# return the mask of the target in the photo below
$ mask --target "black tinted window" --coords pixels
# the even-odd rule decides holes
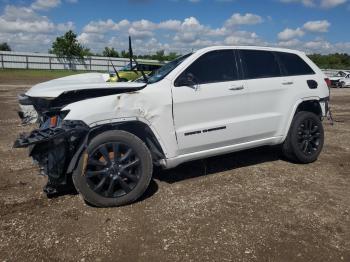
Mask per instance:
[[[188,67],[180,77],[183,77],[189,73],[193,74],[197,82],[200,84],[237,80],[237,72],[235,60],[233,50],[220,50],[216,51],[209,52],[205,54],[200,57]]]
[[[276,77],[281,76],[279,65],[273,53],[269,51],[251,50],[240,50],[240,54],[244,71],[244,75],[246,79],[254,79],[259,78]]]
[[[284,74],[285,75],[290,76],[301,75],[305,75],[314,74],[314,72],[308,64],[296,54],[288,53],[278,52],[276,53],[278,56],[281,64],[283,68]]]

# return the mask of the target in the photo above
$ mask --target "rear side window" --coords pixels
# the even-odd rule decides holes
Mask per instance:
[[[233,50],[219,50],[217,51],[212,51],[205,54],[200,57],[194,62],[184,71],[180,77],[182,77],[190,73],[194,75],[199,84],[204,84],[209,83],[231,81],[238,79],[237,71],[234,54]]]
[[[276,58],[273,52],[268,51],[256,50],[240,50],[240,55],[244,72],[244,78],[247,79],[268,78],[269,77],[277,77],[281,76],[280,68]]]
[[[279,52],[275,52],[278,57],[280,62],[283,69],[283,74],[287,76],[306,75],[315,74],[315,73],[312,69],[302,58],[295,54],[289,53]]]

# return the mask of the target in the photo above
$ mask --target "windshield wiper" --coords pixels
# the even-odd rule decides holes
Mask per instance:
[[[139,65],[136,59],[134,58],[133,53],[131,41],[131,37],[129,35],[129,55],[131,71],[135,72],[137,75],[137,71],[139,68],[143,77],[145,83],[148,83],[148,79],[146,75],[142,69]],[[133,68],[132,64],[132,60],[133,61],[135,62],[135,66]],[[133,69],[136,67],[136,70]]]
[[[117,77],[119,83],[120,79],[119,74],[114,65],[112,62],[112,60],[109,60],[112,66]]]

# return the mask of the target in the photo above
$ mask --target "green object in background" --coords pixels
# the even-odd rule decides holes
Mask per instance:
[[[111,82],[118,82],[132,81],[137,79],[141,77],[142,75],[142,71],[147,75],[163,66],[164,64],[165,63],[157,62],[138,62],[138,66],[136,69],[136,65],[133,63],[131,69],[130,63],[128,64],[120,70],[119,69],[118,74],[120,79],[119,80],[117,76],[113,76],[108,80]]]

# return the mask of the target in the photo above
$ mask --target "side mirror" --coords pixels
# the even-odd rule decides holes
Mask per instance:
[[[187,86],[195,89],[196,91],[198,88],[198,81],[195,76],[191,73],[187,73],[183,75],[181,75],[177,80],[176,79],[175,86],[181,87],[179,86]]]

